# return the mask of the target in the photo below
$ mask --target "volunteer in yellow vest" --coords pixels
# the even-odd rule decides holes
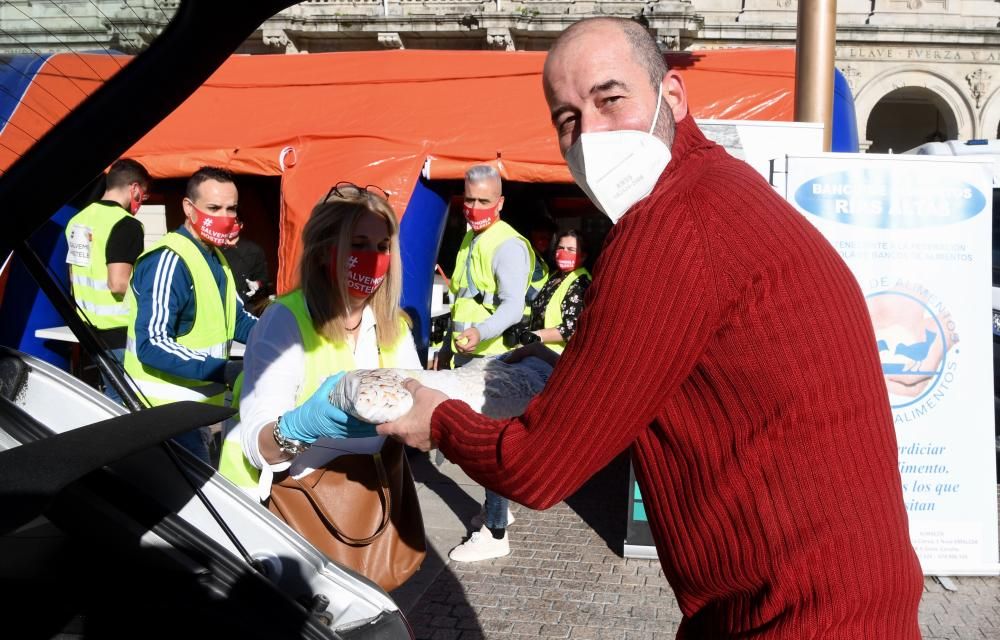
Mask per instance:
[[[139,257],[129,291],[132,306],[124,368],[138,386],[147,403],[154,406],[182,400],[190,400],[223,405],[227,363],[232,340],[246,342],[257,319],[244,310],[236,292],[232,274],[218,247],[231,242],[239,232],[237,188],[229,171],[214,167],[203,167],[189,179],[183,204],[185,223]],[[180,435],[176,440],[204,461],[209,462],[207,428]]]
[[[502,354],[512,348],[504,344],[504,332],[525,326],[531,309],[525,305],[536,295],[544,279],[544,273],[535,260],[535,254],[528,240],[500,218],[504,203],[501,178],[496,169],[488,165],[474,165],[465,174],[463,213],[470,228],[460,246],[450,284],[453,302],[451,308],[451,341],[446,341],[433,366],[439,369],[447,368],[453,356],[455,366],[461,366],[478,357]],[[458,562],[476,561],[505,556],[511,553],[506,529],[512,518],[506,498],[487,490],[482,511],[469,522],[474,532],[466,542],[451,550],[449,558]]]
[[[122,363],[124,356],[129,311],[125,297],[134,264],[143,250],[144,229],[140,221],[133,217],[148,196],[150,177],[146,169],[133,159],[118,159],[109,169],[106,178],[106,187],[101,199],[87,206],[69,220],[65,232],[68,245],[67,260],[73,296],[82,316],[93,325],[115,359]],[[119,403],[121,398],[108,380],[103,380],[105,395]]]
[[[539,294],[531,303],[532,311],[528,329],[550,348],[561,353],[566,343],[574,333],[578,319],[583,309],[585,292],[591,282],[591,275],[584,266],[587,256],[584,239],[576,230],[569,230],[558,235],[555,256],[557,270],[550,277]]]
[[[451,309],[452,331],[451,339],[439,355],[435,366],[439,369],[447,368],[453,356],[455,366],[462,366],[475,357],[500,354],[511,349],[504,345],[502,334],[505,330],[527,319],[530,310],[526,305],[532,278],[536,267],[534,253],[527,239],[500,218],[504,203],[501,179],[496,169],[488,165],[475,165],[465,175],[464,214],[470,228],[460,246],[450,284],[453,301]]]
[[[239,486],[264,499],[269,495],[273,472],[287,470],[294,476],[323,465],[340,452],[373,453],[380,450],[385,438],[375,436],[374,427],[347,416],[328,401],[329,392],[344,371],[360,368],[392,367],[422,369],[405,314],[400,310],[401,278],[398,223],[386,196],[376,187],[360,188],[349,183],[338,183],[314,209],[303,231],[303,251],[300,262],[300,289],[279,297],[263,314],[247,345],[240,403],[240,424],[225,437],[219,471]]]

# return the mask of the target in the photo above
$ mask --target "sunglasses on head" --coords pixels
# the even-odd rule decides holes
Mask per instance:
[[[347,181],[341,181],[334,185],[328,192],[324,200],[326,203],[333,196],[343,199],[355,199],[359,198],[363,195],[372,195],[387,201],[391,193],[375,185],[367,185],[363,187]]]

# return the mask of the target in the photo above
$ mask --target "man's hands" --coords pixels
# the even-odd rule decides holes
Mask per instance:
[[[454,340],[456,349],[462,353],[471,353],[477,346],[481,340],[481,336],[477,328],[472,327],[461,332]]]
[[[366,437],[375,435],[374,426],[350,416],[329,401],[330,392],[343,376],[342,372],[328,378],[308,400],[298,407],[285,413],[281,418],[280,431],[286,437],[310,444],[323,437],[335,438],[358,437]]]
[[[424,386],[414,379],[407,379],[403,385],[413,397],[413,405],[410,411],[396,421],[379,425],[376,429],[378,434],[391,436],[407,445],[423,451],[428,451],[436,446],[431,438],[430,427],[431,419],[434,411],[440,403],[448,399],[444,393]]]

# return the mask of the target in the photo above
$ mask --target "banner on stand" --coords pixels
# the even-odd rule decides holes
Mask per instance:
[[[854,273],[868,302],[897,434],[900,472],[912,541],[926,575],[996,575],[999,571],[994,427],[991,250],[993,164],[991,160],[925,156],[822,154],[787,158],[786,198],[827,237]]]

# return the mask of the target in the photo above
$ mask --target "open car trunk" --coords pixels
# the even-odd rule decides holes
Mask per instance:
[[[145,410],[119,366],[103,353],[103,345],[78,314],[72,299],[30,249],[29,236],[196,89],[268,16],[294,3],[286,0],[185,0],[158,39],[61,118],[42,138],[32,142],[0,177],[0,215],[4,215],[5,232],[0,239],[0,264],[14,251],[103,373],[110,377],[131,410],[127,411],[65,372],[17,351],[0,346],[0,497],[5,508],[0,516],[0,578],[8,613],[3,626],[10,637],[111,637],[412,638],[397,605],[376,584],[331,562],[286,525],[200,461],[166,441],[180,433],[225,420],[233,410],[184,402]]]

